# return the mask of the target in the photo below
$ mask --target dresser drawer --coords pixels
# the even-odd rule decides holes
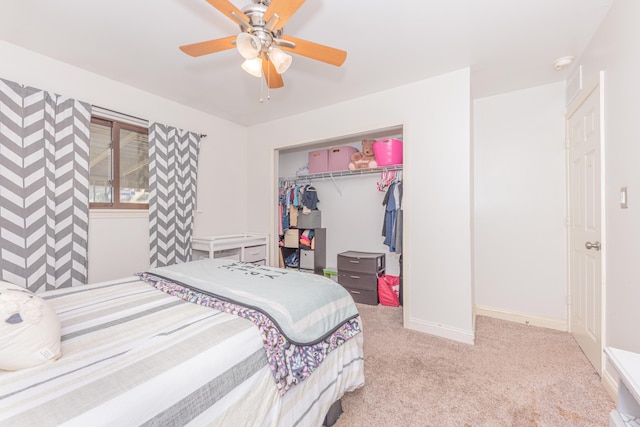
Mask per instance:
[[[377,291],[371,291],[359,289],[354,289],[346,287],[345,288],[350,294],[356,303],[360,303],[372,305],[378,305],[378,296]]]
[[[375,275],[344,271],[345,270],[338,270],[338,282],[345,287],[362,290],[373,291],[377,291],[377,276]]]
[[[338,254],[338,271],[360,272],[364,273],[375,274],[384,270],[385,266],[385,256],[381,253],[373,253],[352,251],[349,251]]]

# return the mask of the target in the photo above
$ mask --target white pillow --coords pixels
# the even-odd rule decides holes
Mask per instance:
[[[61,356],[60,335],[61,326],[57,314],[48,302],[25,288],[6,282],[0,281],[0,370],[12,371],[36,366],[57,359]]]

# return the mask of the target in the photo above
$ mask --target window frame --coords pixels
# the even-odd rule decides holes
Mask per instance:
[[[91,123],[109,127],[111,128],[112,172],[111,186],[113,199],[111,203],[97,202],[90,202],[89,209],[130,210],[149,210],[149,203],[124,203],[120,202],[120,130],[123,129],[148,135],[148,127],[138,126],[116,120],[104,118],[99,116],[91,116]]]

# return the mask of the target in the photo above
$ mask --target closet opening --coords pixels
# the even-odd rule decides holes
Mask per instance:
[[[293,146],[274,149],[276,196],[274,235],[275,265],[327,276],[347,289],[364,310],[397,310],[399,315],[390,317],[401,323],[404,301],[402,204],[403,166],[399,152],[403,144],[403,127],[400,125]],[[376,160],[376,155],[367,156],[368,148],[363,148],[363,141],[380,142],[377,153],[384,157],[380,165],[368,163],[371,159]],[[312,202],[310,207],[301,202],[303,198]],[[397,308],[392,305],[401,303]]]

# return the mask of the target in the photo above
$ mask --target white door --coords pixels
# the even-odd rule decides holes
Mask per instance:
[[[569,250],[570,282],[570,329],[583,351],[599,374],[601,374],[602,356],[601,295],[602,288],[601,249],[601,159],[600,86],[597,86],[580,105],[577,109],[570,114],[567,121],[569,172]]]

